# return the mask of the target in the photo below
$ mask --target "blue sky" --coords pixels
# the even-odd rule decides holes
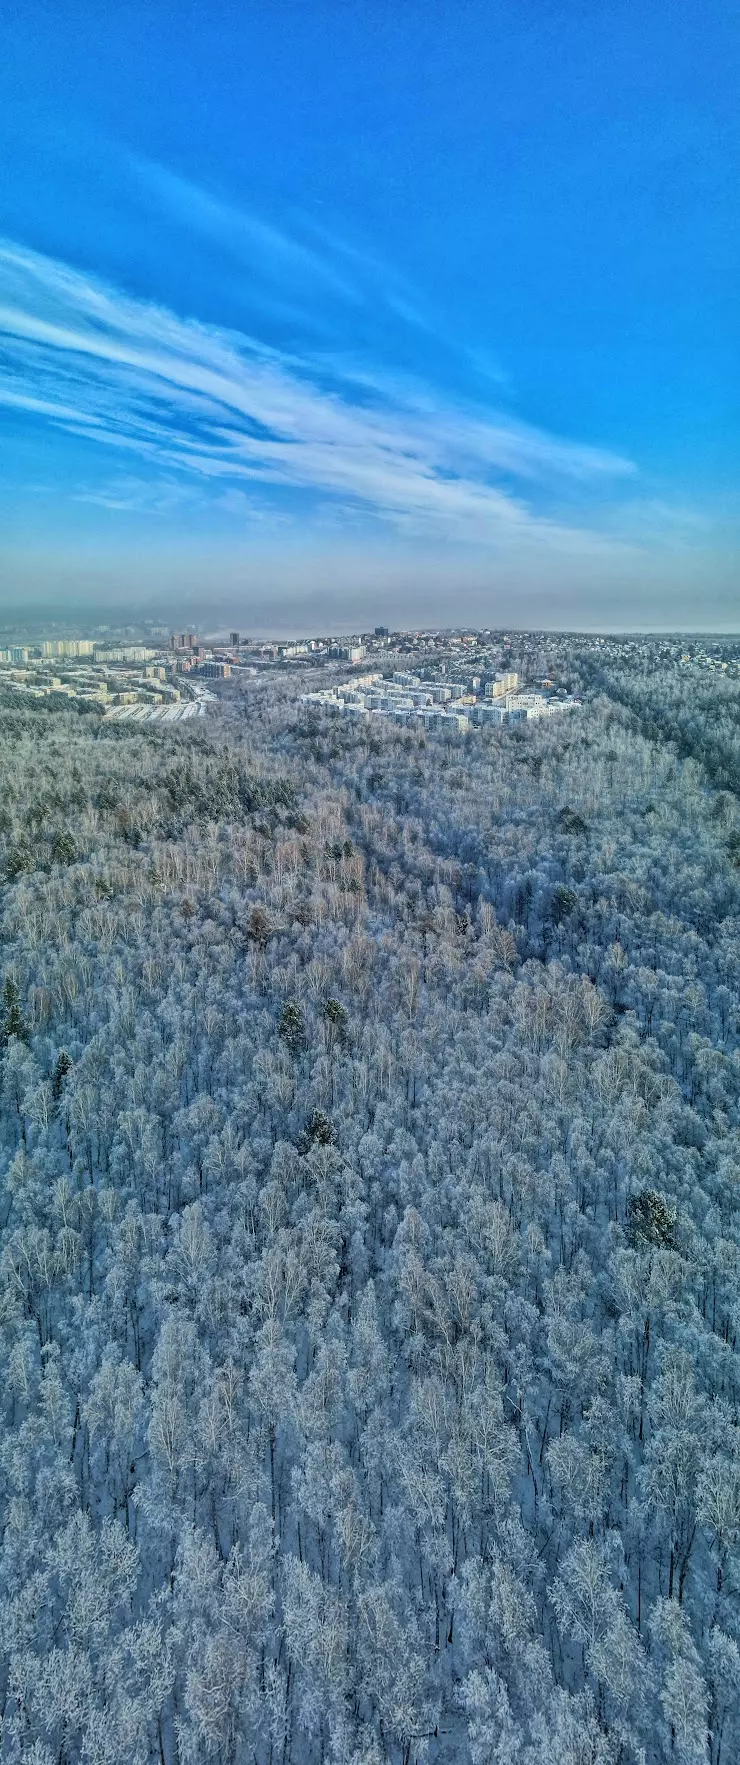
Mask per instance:
[[[738,626],[738,220],[740,24],[725,0],[613,0],[602,9],[571,0],[431,0],[368,5],[302,0],[96,5],[19,0],[6,11],[0,71],[0,604],[186,604],[274,628],[393,618],[594,625]]]

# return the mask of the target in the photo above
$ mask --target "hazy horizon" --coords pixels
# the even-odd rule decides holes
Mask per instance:
[[[674,580],[665,584],[638,574],[628,584],[602,579],[597,597],[585,573],[559,571],[556,587],[529,582],[523,569],[499,571],[482,561],[476,572],[456,572],[454,596],[447,588],[445,560],[427,558],[422,564],[404,564],[377,557],[261,559],[248,568],[235,558],[200,559],[191,555],[164,558],[151,567],[154,583],[142,582],[142,563],[121,558],[116,565],[58,557],[48,566],[51,590],[42,572],[35,578],[27,558],[16,564],[0,594],[0,623],[61,619],[121,623],[150,619],[177,628],[188,624],[211,630],[236,626],[257,637],[302,635],[324,631],[371,630],[381,622],[398,631],[428,626],[451,628],[465,625],[561,631],[737,633],[740,629],[740,602],[732,569],[718,565],[704,586],[699,573],[681,589]]]

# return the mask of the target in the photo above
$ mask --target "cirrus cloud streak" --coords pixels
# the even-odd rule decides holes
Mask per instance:
[[[433,391],[306,351],[303,355],[279,349],[244,333],[177,315],[55,260],[6,241],[0,245],[0,401],[9,409],[144,462],[149,476],[182,475],[205,500],[229,484],[286,497],[370,517],[403,532],[491,546],[513,542],[580,549],[616,543],[598,536],[598,520],[558,520],[547,503],[584,494],[589,507],[611,496],[634,471],[632,463],[602,450],[560,439],[496,412],[455,406]]]

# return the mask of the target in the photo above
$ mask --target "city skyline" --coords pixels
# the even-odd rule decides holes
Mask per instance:
[[[459,9],[375,8],[360,19],[333,5],[234,10],[220,2],[201,19],[128,3],[114,20],[89,6],[28,4],[10,21],[0,87],[0,447],[0,615],[59,610],[99,619],[107,611],[245,624],[258,633],[456,621],[589,630],[737,630],[737,323],[729,296],[736,252],[737,30],[720,5],[652,8],[648,19],[626,3],[590,24],[542,3],[523,21],[513,5]]]

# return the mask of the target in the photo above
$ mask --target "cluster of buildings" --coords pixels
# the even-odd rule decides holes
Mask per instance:
[[[170,657],[145,644],[98,643],[89,639],[60,639],[13,645],[0,651],[0,690],[20,698],[66,700],[80,708],[98,709],[107,717],[139,721],[177,721],[201,714],[210,695],[203,685],[179,682]]]
[[[23,665],[34,659],[48,660],[52,659],[89,657],[93,655],[95,647],[93,640],[87,639],[79,639],[71,640],[46,640],[35,646],[23,644],[0,648],[0,664]]]
[[[233,672],[255,674],[254,668],[246,666],[248,640],[241,637],[237,631],[231,631],[228,644],[211,644],[198,639],[193,632],[173,633],[170,646],[174,656],[174,666],[178,674],[197,674],[206,679],[229,679]],[[308,646],[287,646],[292,654],[302,654]]]
[[[737,657],[728,658],[718,653],[708,652],[700,648],[680,654],[681,666],[692,665],[697,668],[713,672],[717,672],[737,677],[740,670]]]
[[[171,648],[174,653],[174,667],[178,675],[196,673],[204,678],[215,679],[228,679],[232,670],[233,652],[238,650],[240,641],[238,632],[232,632],[230,638],[229,653],[220,650],[216,655],[211,647],[200,642],[193,633],[174,633],[171,640]]]
[[[104,716],[120,721],[179,721],[203,714],[214,695],[210,688],[211,681],[226,680],[233,674],[255,675],[256,669],[247,665],[249,650],[237,631],[229,634],[229,644],[206,643],[190,631],[172,634],[156,633],[154,642],[130,641],[114,632],[98,638],[64,637],[15,642],[0,650],[0,692],[20,697],[66,699],[80,708],[100,709]]]
[[[365,659],[368,647],[367,642],[359,638],[335,640],[324,638],[312,638],[304,640],[264,642],[250,645],[250,654],[261,662],[306,662],[341,661],[357,665]]]
[[[335,711],[353,717],[388,717],[401,724],[416,720],[429,729],[455,734],[466,733],[471,727],[518,722],[552,716],[572,709],[579,702],[571,695],[555,694],[552,681],[544,683],[549,690],[522,689],[516,671],[500,672],[485,681],[477,675],[467,680],[424,679],[412,672],[398,670],[387,680],[381,672],[368,673],[353,680],[303,694],[300,701],[304,705]]]

